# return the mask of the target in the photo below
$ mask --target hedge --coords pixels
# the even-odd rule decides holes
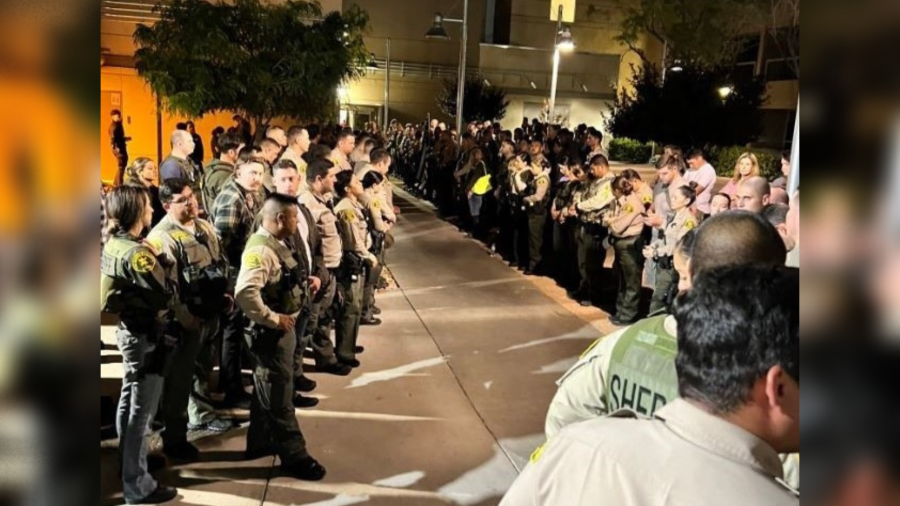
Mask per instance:
[[[781,154],[776,152],[757,149],[751,149],[741,146],[733,146],[724,148],[714,147],[708,150],[708,161],[716,168],[717,174],[721,177],[732,177],[738,160],[743,154],[749,152],[755,155],[758,159],[762,175],[771,181],[781,176]]]
[[[644,144],[634,140],[626,138],[617,138],[610,141],[609,150],[610,159],[615,161],[632,164],[645,164],[650,161],[652,154],[652,147],[648,144]]]

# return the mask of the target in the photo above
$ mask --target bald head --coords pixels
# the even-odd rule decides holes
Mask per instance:
[[[195,147],[193,138],[189,132],[182,130],[175,130],[170,137],[171,146],[173,155],[182,159],[193,153]]]
[[[770,200],[770,204],[779,204],[788,205],[790,200],[787,192],[783,188],[777,187],[771,187]]]
[[[702,272],[720,267],[760,264],[765,265],[785,265],[787,253],[784,241],[776,229],[759,214],[742,211],[729,211],[715,216],[705,221],[698,230],[690,266],[691,277],[695,278]]]
[[[771,193],[771,187],[769,183],[765,178],[759,177],[751,177],[739,185],[735,197],[737,209],[743,210],[755,213],[761,213],[766,206],[770,203]]]

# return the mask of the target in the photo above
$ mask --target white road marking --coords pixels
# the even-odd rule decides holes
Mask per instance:
[[[436,366],[446,362],[451,358],[448,356],[435,358],[421,361],[405,365],[397,368],[370,373],[366,373],[354,380],[348,388],[357,388],[380,382],[390,381],[410,376],[414,372]]]

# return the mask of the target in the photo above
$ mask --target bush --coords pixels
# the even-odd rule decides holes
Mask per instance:
[[[757,157],[761,171],[761,175],[771,181],[781,176],[781,154],[771,151],[756,149],[752,149],[741,146],[731,146],[729,147],[714,147],[709,150],[708,161],[716,168],[717,174],[721,177],[733,177],[736,164],[739,158],[745,153],[749,152],[753,154]]]
[[[632,164],[645,164],[649,162],[652,155],[652,148],[650,145],[641,143],[641,142],[626,138],[615,138],[610,143],[609,150],[610,160]]]

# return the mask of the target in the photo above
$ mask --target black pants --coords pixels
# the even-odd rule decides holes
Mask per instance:
[[[589,227],[583,225],[578,228],[578,265],[581,279],[577,293],[580,300],[592,301],[599,298],[601,291],[602,272],[606,254],[602,244],[605,237],[596,233]]]
[[[528,222],[529,243],[529,255],[528,270],[532,272],[536,271],[541,264],[543,257],[543,249],[545,232],[545,228],[547,217],[545,213],[529,213],[527,218]]]
[[[227,397],[245,394],[242,377],[242,353],[245,337],[246,322],[243,312],[236,308],[233,312],[225,317],[223,328],[220,364],[219,388]]]
[[[617,310],[616,314],[621,321],[628,322],[636,320],[638,316],[641,296],[642,277],[644,266],[643,246],[644,244],[641,236],[622,239],[617,239],[614,246],[616,259],[615,268],[619,281],[618,285]]]

